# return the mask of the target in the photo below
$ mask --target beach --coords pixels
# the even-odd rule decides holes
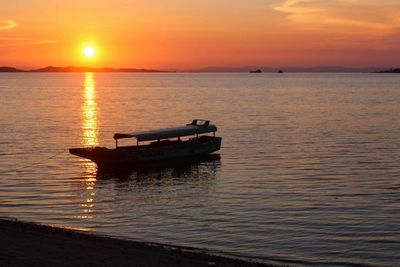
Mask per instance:
[[[146,243],[101,236],[74,230],[65,229],[8,219],[0,219],[0,266],[139,266],[147,267],[158,266],[247,266],[251,267],[272,266],[258,263],[216,256],[180,247],[175,247],[151,243]]]

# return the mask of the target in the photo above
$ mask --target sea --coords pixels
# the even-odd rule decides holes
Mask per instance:
[[[215,254],[267,263],[294,266],[400,266],[400,75],[363,73],[146,73],[0,73],[0,216],[139,241],[187,247]],[[69,154],[68,148],[93,146],[114,147],[113,134],[184,125],[197,118],[209,120],[218,127],[217,135],[223,138],[220,154],[207,160],[122,172],[102,172],[90,161]],[[126,145],[136,141],[125,140]]]

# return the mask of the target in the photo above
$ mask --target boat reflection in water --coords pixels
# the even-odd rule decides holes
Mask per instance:
[[[205,180],[214,179],[217,173],[220,168],[221,160],[220,154],[210,154],[199,157],[183,159],[165,160],[167,161],[159,162],[149,165],[137,166],[133,168],[99,168],[97,171],[96,179],[101,180],[107,180],[112,179],[123,182],[128,180],[135,181],[140,185],[152,184],[156,181],[166,181],[174,179],[179,179],[180,181],[191,180]]]

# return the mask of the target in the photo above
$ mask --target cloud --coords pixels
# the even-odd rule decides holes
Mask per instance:
[[[311,29],[327,29],[340,31],[352,29],[371,30],[383,34],[389,34],[400,28],[400,1],[396,0],[387,0],[383,2],[379,0],[332,0],[328,1],[322,0],[286,0],[274,7],[274,9],[287,14],[288,19],[300,26]]]
[[[0,30],[8,30],[16,27],[19,25],[13,20],[0,20]]]
[[[0,47],[16,46],[27,45],[39,45],[56,43],[56,41],[52,40],[36,40],[31,38],[19,37],[0,37]]]
[[[55,43],[55,41],[51,40],[39,40],[30,38],[22,37],[0,37],[0,47],[14,46],[27,45],[35,45],[48,44]],[[0,20],[0,30],[7,30],[12,29],[18,26],[18,24],[13,20]]]

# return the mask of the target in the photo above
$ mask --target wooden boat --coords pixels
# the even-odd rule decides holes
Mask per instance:
[[[129,166],[139,165],[181,158],[203,156],[216,151],[220,150],[222,138],[214,136],[217,129],[217,127],[204,120],[193,120],[190,124],[180,127],[160,129],[148,131],[131,133],[117,133],[113,135],[116,143],[116,147],[112,149],[101,147],[70,148],[69,152],[74,155],[89,159],[94,162],[100,167]],[[118,140],[126,138],[136,138],[136,145],[124,146],[118,146]],[[204,135],[208,133],[213,133],[213,135]]]

